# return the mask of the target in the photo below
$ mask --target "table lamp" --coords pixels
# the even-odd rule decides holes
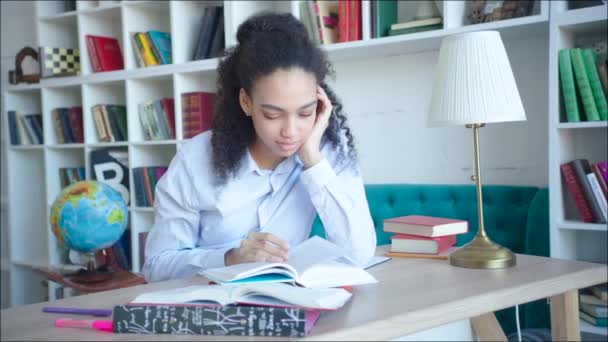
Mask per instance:
[[[515,254],[508,249],[492,241],[484,229],[481,173],[479,151],[479,129],[490,123],[527,120],[506,52],[499,33],[495,31],[479,31],[448,36],[442,40],[434,82],[428,122],[429,127],[456,125],[464,125],[468,128],[472,128],[474,153],[474,174],[471,178],[476,184],[479,228],[473,240],[450,255],[450,264],[454,266],[481,269],[491,269],[511,267],[516,264]]]

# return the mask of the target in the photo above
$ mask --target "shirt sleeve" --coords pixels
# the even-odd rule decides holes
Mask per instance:
[[[336,173],[327,158],[328,153],[324,153],[326,157],[315,165],[303,171],[299,178],[308,192],[312,202],[324,226],[328,240],[340,246],[346,250],[350,259],[362,267],[374,256],[376,245],[376,236],[364,189],[364,185],[357,164],[353,162],[341,168]]]
[[[178,153],[165,173],[158,183],[155,192],[155,217],[154,224],[148,235],[145,248],[145,262],[142,269],[142,273],[148,282],[153,282],[177,278],[192,276],[202,269],[207,268],[224,266],[224,255],[232,246],[215,249],[204,249],[196,247],[199,235],[200,221],[199,205],[195,195],[195,186],[182,153]]]

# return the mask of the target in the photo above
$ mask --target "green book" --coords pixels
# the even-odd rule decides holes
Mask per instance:
[[[582,54],[583,60],[589,81],[592,92],[593,98],[594,98],[599,115],[600,120],[608,120],[608,104],[602,86],[596,64],[596,55],[594,51],[590,49],[582,49]]]
[[[399,35],[404,34],[419,32],[441,29],[442,29],[442,24],[431,24],[433,25],[428,25],[416,27],[407,28],[403,29],[391,30],[389,32],[389,36]]]
[[[107,105],[108,110],[112,112],[115,119],[118,130],[120,135],[125,139],[122,140],[128,141],[127,120],[126,111],[126,107],[122,105]]]
[[[374,1],[372,6],[376,6],[376,10],[375,12],[376,16],[375,20],[376,30],[376,34],[374,38],[386,37],[389,33],[391,25],[397,22],[398,4],[397,0],[383,0],[381,1]]]
[[[151,207],[153,204],[155,196],[155,190],[157,182],[156,175],[155,177],[154,170],[155,166],[150,166],[152,167],[145,167],[143,171],[147,172],[151,190],[152,194],[152,203],[150,203]]]
[[[599,121],[600,119],[599,114],[592,92],[590,84],[585,67],[581,50],[580,48],[575,48],[570,50],[572,62],[576,83],[582,100],[584,111],[587,121]]]
[[[559,73],[560,83],[563,102],[564,104],[567,122],[581,122],[576,92],[574,77],[570,53],[570,49],[561,49],[558,53]]]

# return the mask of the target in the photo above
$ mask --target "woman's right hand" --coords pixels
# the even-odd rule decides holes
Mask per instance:
[[[225,265],[227,266],[241,263],[252,262],[285,262],[288,258],[288,251],[289,247],[287,242],[270,233],[250,232],[245,240],[242,240],[239,248],[234,248],[228,251],[225,255]]]

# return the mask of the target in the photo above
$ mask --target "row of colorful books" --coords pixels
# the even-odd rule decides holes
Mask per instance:
[[[175,138],[175,125],[174,102],[174,98],[163,98],[155,100],[143,102],[138,104],[138,109],[140,121],[144,134],[145,140],[166,140]]]
[[[598,58],[596,52],[589,48],[571,48],[559,50],[558,54],[559,74],[562,99],[567,122],[593,121],[608,120],[608,104],[606,98],[608,91],[608,77],[607,73],[608,63],[608,59],[601,59],[598,63]]]
[[[116,104],[95,104],[91,109],[99,141],[106,142],[124,141],[128,140],[127,119],[126,107],[124,105]]]
[[[206,6],[203,12],[195,46],[192,56],[192,60],[206,59],[220,56],[225,47],[224,26],[224,10],[222,6]]]
[[[136,205],[140,207],[150,207],[154,205],[155,189],[158,182],[167,170],[167,166],[150,166],[148,167],[137,167],[132,169],[135,186],[135,195]]]
[[[409,256],[430,257],[440,255],[449,250],[456,242],[456,236],[468,232],[468,222],[463,220],[447,218],[416,215],[405,216],[387,219],[383,221],[383,231],[396,234],[391,237],[390,253],[400,253],[400,256]]]
[[[71,107],[61,107],[53,109],[52,113],[57,140],[58,144],[71,143],[84,143],[83,127],[82,108],[81,106],[73,106]]]
[[[71,167],[59,168],[59,173],[61,190],[68,186],[75,183],[86,179],[85,172],[85,166],[80,166],[78,167]]]
[[[597,285],[589,288],[583,289],[579,291],[579,314],[581,319],[595,326],[604,327],[608,326],[608,283]]]
[[[606,223],[608,220],[608,185],[608,161],[603,161],[591,164],[587,159],[577,159],[560,165],[561,174],[567,189],[583,221],[591,223]]]
[[[361,0],[339,0],[337,1],[301,1],[299,11],[301,20],[305,27],[311,40],[316,44],[330,44],[340,42],[356,41],[362,39],[361,9]]]
[[[9,132],[11,145],[22,145],[43,144],[43,128],[42,115],[38,113],[36,114],[24,114],[18,111],[12,110],[7,111],[9,128]]]
[[[149,30],[145,32],[131,32],[130,35],[134,53],[135,54],[138,67],[143,67],[166,64],[172,64],[172,54],[171,37],[170,33],[156,30]]]

